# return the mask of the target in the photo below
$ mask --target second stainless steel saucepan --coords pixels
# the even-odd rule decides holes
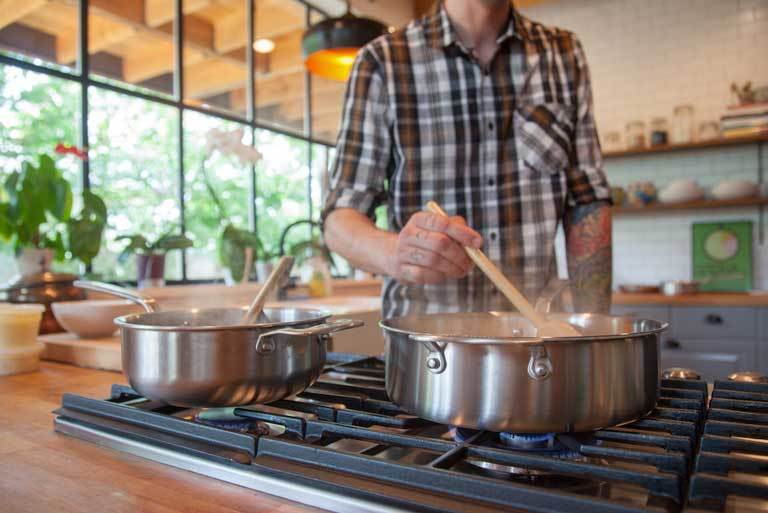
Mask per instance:
[[[120,317],[115,320],[121,331],[123,370],[131,386],[145,397],[178,406],[189,407],[229,406],[270,402],[301,392],[312,384],[322,372],[326,356],[326,343],[334,332],[361,326],[361,321],[345,319],[329,321],[330,314],[322,311],[291,308],[268,308],[263,311],[270,321],[242,326],[241,321],[247,308],[195,309],[161,312],[155,310],[153,301],[124,288],[102,283],[79,281],[76,286],[129,298],[145,307],[146,313]]]
[[[409,412],[432,421],[464,427],[504,432],[537,433],[589,431],[629,421],[649,412],[654,406],[658,395],[659,359],[659,336],[667,325],[658,321],[594,314],[551,314],[554,318],[575,325],[583,336],[560,338],[536,338],[534,325],[517,313],[490,312],[477,313],[421,315],[389,319],[381,322],[386,342],[386,389],[391,399]]]

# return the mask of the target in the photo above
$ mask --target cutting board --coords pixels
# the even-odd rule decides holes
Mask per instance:
[[[71,333],[58,333],[56,334],[42,335],[38,337],[38,341],[43,344],[44,348],[41,355],[42,359],[65,363],[83,367],[121,372],[122,368],[121,363],[121,346],[119,336],[94,339],[81,339]]]

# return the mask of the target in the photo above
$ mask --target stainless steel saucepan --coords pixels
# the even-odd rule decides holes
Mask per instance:
[[[147,313],[119,317],[114,321],[120,328],[122,344],[122,368],[131,386],[145,397],[178,406],[189,407],[229,406],[270,402],[301,392],[312,384],[322,372],[326,357],[326,344],[332,333],[361,326],[361,321],[345,319],[329,321],[329,312],[291,308],[268,308],[263,311],[270,321],[242,326],[241,321],[247,308],[194,309],[162,312],[155,310],[154,301],[131,290],[99,282],[77,281],[76,285],[82,288],[108,293],[131,300],[143,306]]]
[[[668,325],[657,321],[596,314],[553,314],[549,316],[575,325],[583,336],[559,338],[536,338],[534,325],[517,313],[491,312],[408,316],[381,321],[386,343],[386,389],[391,399],[409,412],[432,421],[470,428],[519,433],[556,433],[589,431],[622,423],[640,417],[653,409],[658,395],[659,361],[659,337]]]

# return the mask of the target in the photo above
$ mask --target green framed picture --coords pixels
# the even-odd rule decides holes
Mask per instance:
[[[753,279],[753,223],[749,221],[692,223],[692,235],[693,279],[701,282],[701,291],[744,292],[751,290]]]

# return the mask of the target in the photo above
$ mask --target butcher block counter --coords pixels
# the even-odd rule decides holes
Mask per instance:
[[[263,494],[247,489],[108,449],[54,432],[52,411],[60,405],[62,393],[69,392],[99,398],[108,397],[111,383],[126,383],[119,373],[83,369],[68,365],[43,362],[40,372],[0,378],[0,506],[0,511],[17,513],[38,513],[47,511],[65,513],[80,513],[86,511],[111,512],[175,513],[201,512],[278,513],[320,512],[320,510]]]

